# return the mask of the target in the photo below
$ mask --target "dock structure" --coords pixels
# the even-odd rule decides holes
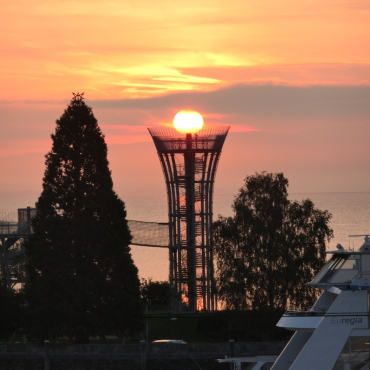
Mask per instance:
[[[230,126],[209,126],[194,133],[180,133],[173,128],[161,126],[148,129],[155,144],[164,175],[166,185],[168,202],[170,283],[173,290],[171,294],[171,311],[176,312],[182,312],[211,311],[215,309],[213,274],[213,258],[211,244],[211,231],[213,212],[213,191],[216,171],[224,142]]]

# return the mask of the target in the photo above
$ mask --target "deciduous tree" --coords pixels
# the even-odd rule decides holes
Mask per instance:
[[[141,285],[141,294],[145,299],[150,308],[158,307],[159,306],[163,308],[168,308],[170,302],[171,288],[169,282],[163,281],[153,281],[149,278],[148,280],[142,278]]]
[[[28,305],[28,328],[32,334],[42,340],[64,335],[74,337],[77,342],[88,342],[90,335],[135,331],[139,328],[142,311],[140,296],[140,284],[137,270],[132,259],[129,246],[131,238],[126,219],[125,205],[113,189],[113,184],[107,158],[107,147],[105,140],[91,109],[84,102],[81,94],[74,94],[73,98],[61,117],[56,122],[55,133],[51,135],[53,143],[51,151],[46,155],[46,167],[43,183],[43,190],[36,205],[37,213],[32,222],[33,234],[25,244],[28,261],[28,279],[25,286],[25,295]]]
[[[281,310],[293,305],[304,307],[312,305],[317,295],[316,291],[306,285],[324,264],[326,244],[334,234],[328,224],[332,215],[327,211],[322,211],[316,208],[311,200],[307,199],[300,202],[288,200],[288,181],[281,172],[275,174],[263,172],[246,177],[244,186],[240,189],[232,205],[233,217],[220,217],[213,225],[213,239],[217,270],[218,297],[228,309]]]

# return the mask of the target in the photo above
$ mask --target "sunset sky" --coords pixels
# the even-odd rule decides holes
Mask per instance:
[[[36,197],[40,194],[44,165],[44,156],[51,148],[50,134],[55,130],[55,120],[62,115],[74,92],[85,92],[85,102],[91,106],[108,143],[110,164],[116,192],[121,196],[165,195],[163,175],[147,127],[171,122],[176,112],[182,109],[194,109],[203,115],[205,124],[225,124],[231,126],[218,167],[215,190],[216,194],[236,194],[246,176],[265,170],[269,172],[283,172],[290,182],[289,192],[357,192],[370,190],[370,2],[366,0],[278,0],[274,1],[260,0],[170,0],[83,1],[1,0],[0,44],[0,163],[2,171],[0,179],[0,197],[14,197],[29,194]]]

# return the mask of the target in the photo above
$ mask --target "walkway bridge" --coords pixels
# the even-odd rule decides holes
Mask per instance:
[[[8,287],[13,287],[17,284],[21,284],[25,282],[25,251],[22,245],[22,241],[32,233],[31,220],[36,214],[36,209],[28,207],[18,209],[18,221],[0,221],[0,275],[4,276]],[[128,225],[132,235],[132,240],[131,244],[146,247],[151,247],[168,248],[169,244],[169,240],[168,223],[162,223],[128,220]]]

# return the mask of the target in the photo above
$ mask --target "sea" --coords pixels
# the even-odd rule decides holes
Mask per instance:
[[[330,225],[334,232],[334,236],[328,245],[326,250],[334,250],[339,242],[345,248],[359,248],[363,242],[363,237],[349,237],[349,235],[361,235],[370,233],[370,192],[342,193],[295,193],[289,195],[290,200],[301,201],[308,198],[312,200],[316,208],[329,211],[332,215]],[[155,281],[164,281],[168,280],[169,269],[168,252],[166,248],[131,246],[131,253],[141,279],[151,279]],[[122,199],[126,203],[127,218],[131,220],[158,222],[167,222],[167,196],[128,196]],[[0,220],[16,220],[16,209],[34,205],[34,201],[30,202],[28,196],[8,197],[0,195]],[[227,194],[214,194],[214,221],[219,215],[226,216],[232,216],[232,204],[235,195]]]

